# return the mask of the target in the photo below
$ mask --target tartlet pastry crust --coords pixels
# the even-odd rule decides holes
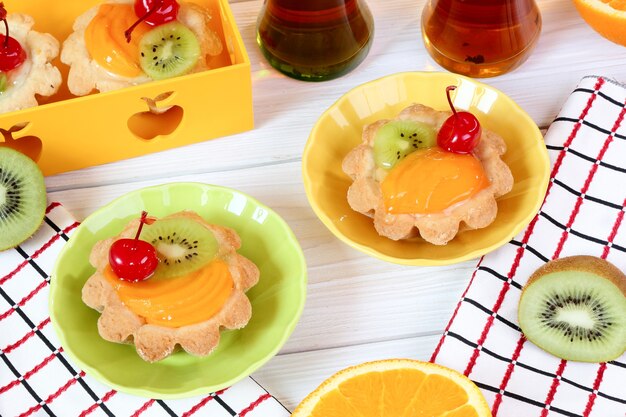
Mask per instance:
[[[145,74],[132,78],[125,77],[110,73],[103,68],[90,56],[85,43],[85,31],[93,18],[97,15],[100,4],[91,8],[77,18],[73,25],[73,33],[64,41],[61,53],[61,61],[65,64],[70,66],[67,83],[71,93],[78,96],[86,95],[95,90],[106,92],[151,81],[153,80]],[[189,28],[197,36],[201,49],[201,56],[196,65],[190,72],[198,72],[208,69],[206,57],[219,55],[222,51],[223,46],[219,37],[209,26],[211,16],[207,10],[196,4],[187,2],[181,2],[178,14],[178,20]],[[133,4],[127,0],[113,0],[105,3]]]
[[[486,227],[494,221],[497,213],[496,198],[505,194],[511,190],[513,185],[513,177],[510,170],[500,157],[506,152],[506,145],[503,139],[493,132],[483,130],[480,142],[473,152],[474,156],[479,159],[490,182],[489,186],[470,198],[446,209],[442,213],[426,214],[391,214],[385,209],[381,188],[381,184],[387,174],[385,170],[378,168],[375,163],[373,148],[374,140],[379,129],[391,120],[384,119],[375,122],[364,127],[361,144],[349,152],[343,161],[342,170],[354,180],[347,192],[348,202],[352,209],[373,218],[376,231],[381,235],[394,240],[406,239],[419,236],[431,243],[438,245],[444,245],[456,236],[462,223],[464,228],[475,229]],[[394,120],[413,120],[429,124],[439,130],[447,118],[452,114],[448,111],[438,111],[420,104],[414,104],[404,109]]]
[[[11,72],[10,80],[16,83],[0,94],[0,113],[20,110],[39,105],[35,95],[50,96],[56,93],[62,81],[60,71],[50,62],[59,55],[59,41],[50,34],[33,31],[34,20],[30,15],[16,13],[7,15],[7,22],[10,28],[10,36],[18,41],[27,54],[27,59],[22,65]]]
[[[192,355],[205,356],[211,353],[219,343],[221,326],[227,329],[240,329],[248,323],[252,313],[250,301],[244,293],[258,282],[260,274],[259,270],[254,263],[235,251],[241,247],[240,238],[234,230],[226,227],[210,224],[197,214],[189,211],[183,211],[164,218],[186,217],[198,222],[200,227],[205,227],[212,231],[218,242],[219,246],[217,257],[227,263],[234,283],[233,291],[220,311],[210,319],[203,322],[176,328],[147,324],[143,318],[137,315],[124,305],[111,285],[104,276],[103,272],[108,263],[109,249],[113,242],[121,238],[133,238],[139,224],[139,219],[132,220],[118,236],[100,241],[92,249],[89,261],[96,269],[95,273],[88,279],[82,290],[82,299],[85,304],[102,313],[97,323],[100,336],[111,342],[134,344],[140,357],[146,361],[153,362],[161,360],[173,353],[178,345]]]

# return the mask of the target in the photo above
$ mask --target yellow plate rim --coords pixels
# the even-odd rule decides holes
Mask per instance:
[[[303,152],[302,161],[302,174],[306,195],[310,205],[317,216],[328,229],[339,239],[350,246],[364,253],[391,263],[410,266],[440,266],[458,263],[482,256],[498,248],[511,240],[528,225],[537,214],[544,200],[550,177],[550,161],[541,132],[534,121],[522,108],[503,92],[491,86],[462,75],[442,72],[421,72],[400,72],[369,81],[353,88],[344,94],[320,115],[310,133]],[[313,196],[312,185],[313,181],[307,171],[309,154],[322,119],[352,95],[365,88],[388,81],[390,79],[405,77],[430,78],[450,77],[463,80],[494,92],[514,110],[518,116],[528,122],[535,127],[533,137],[527,137],[529,141],[533,140],[535,145],[541,148],[541,163],[542,171],[536,175],[541,177],[541,184],[535,189],[536,195],[535,203],[522,220],[512,226],[510,232],[500,239],[487,246],[467,251],[464,255],[446,259],[418,258],[406,259],[385,254],[368,246],[355,242],[340,231],[333,222],[320,207]]]

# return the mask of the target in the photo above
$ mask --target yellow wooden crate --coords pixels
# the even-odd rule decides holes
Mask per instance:
[[[0,128],[8,145],[26,152],[38,163],[45,175],[53,174],[137,156],[249,130],[253,127],[253,120],[250,63],[227,0],[186,0],[199,4],[211,11],[213,28],[225,42],[223,53],[209,62],[214,69],[165,80],[157,81],[106,93],[97,93],[82,97],[75,97],[68,92],[66,83],[68,68],[57,59],[53,62],[60,68],[64,80],[59,92],[45,103],[37,107],[0,115]],[[62,43],[71,32],[74,19],[89,8],[103,1],[95,0],[51,2],[47,0],[4,0],[8,11],[31,14],[35,19],[35,30],[51,33]],[[154,98],[168,92],[172,93],[167,99],[159,102],[159,106],[175,105],[180,107],[157,116],[147,112],[148,108],[142,97]]]

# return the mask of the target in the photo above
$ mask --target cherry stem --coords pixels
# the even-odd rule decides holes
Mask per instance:
[[[454,116],[458,115],[457,114],[456,110],[452,102],[452,100],[450,94],[451,91],[456,90],[457,87],[455,86],[448,86],[446,89],[447,99]]]
[[[124,33],[127,43],[131,43],[131,35],[133,30],[143,21],[158,10],[163,4],[163,0],[157,0],[151,8],[125,31]]]
[[[5,39],[3,44],[3,48],[7,48],[9,45],[9,28],[7,20],[6,21],[7,16],[7,12],[4,6],[4,2],[0,2],[0,20],[4,21],[5,29]]]
[[[3,19],[3,20],[5,27],[5,34],[6,32],[5,38],[3,44],[3,48],[8,48],[9,46],[9,27],[6,19]]]
[[[146,223],[147,215],[148,215],[147,211],[142,211],[142,212],[140,220],[140,226],[139,224],[138,230],[134,239],[137,241],[141,233],[143,227]]]

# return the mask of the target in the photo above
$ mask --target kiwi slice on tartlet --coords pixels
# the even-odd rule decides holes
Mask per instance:
[[[139,44],[140,56],[140,66],[147,75],[153,79],[158,80],[169,78],[185,74],[195,66],[201,54],[200,44],[196,36],[191,30],[181,23],[174,21],[156,27],[144,34]]]
[[[185,275],[201,268],[214,259],[219,249],[217,241],[212,231],[192,219],[184,218],[168,218],[158,220],[151,224],[144,227],[140,238],[150,243],[155,247],[160,263],[155,272],[153,279],[164,278],[172,278]]]
[[[626,276],[616,267],[607,261],[593,256],[574,256],[548,262],[533,274],[524,288],[519,303],[518,316],[519,324],[526,338],[544,350],[562,359],[594,363],[612,360],[623,354],[626,349]]]
[[[425,149],[435,146],[437,142],[436,132],[434,128],[425,123],[408,120],[396,120],[391,121],[380,127],[376,134],[373,147],[375,163],[379,167],[385,169],[390,169],[409,154],[419,149]]]
[[[8,85],[8,81],[7,77],[5,73],[0,71],[0,93],[2,93],[7,89]]]
[[[33,235],[42,223],[46,208],[46,189],[43,175],[36,163],[24,154],[7,147],[0,147],[0,251],[15,247]]]

